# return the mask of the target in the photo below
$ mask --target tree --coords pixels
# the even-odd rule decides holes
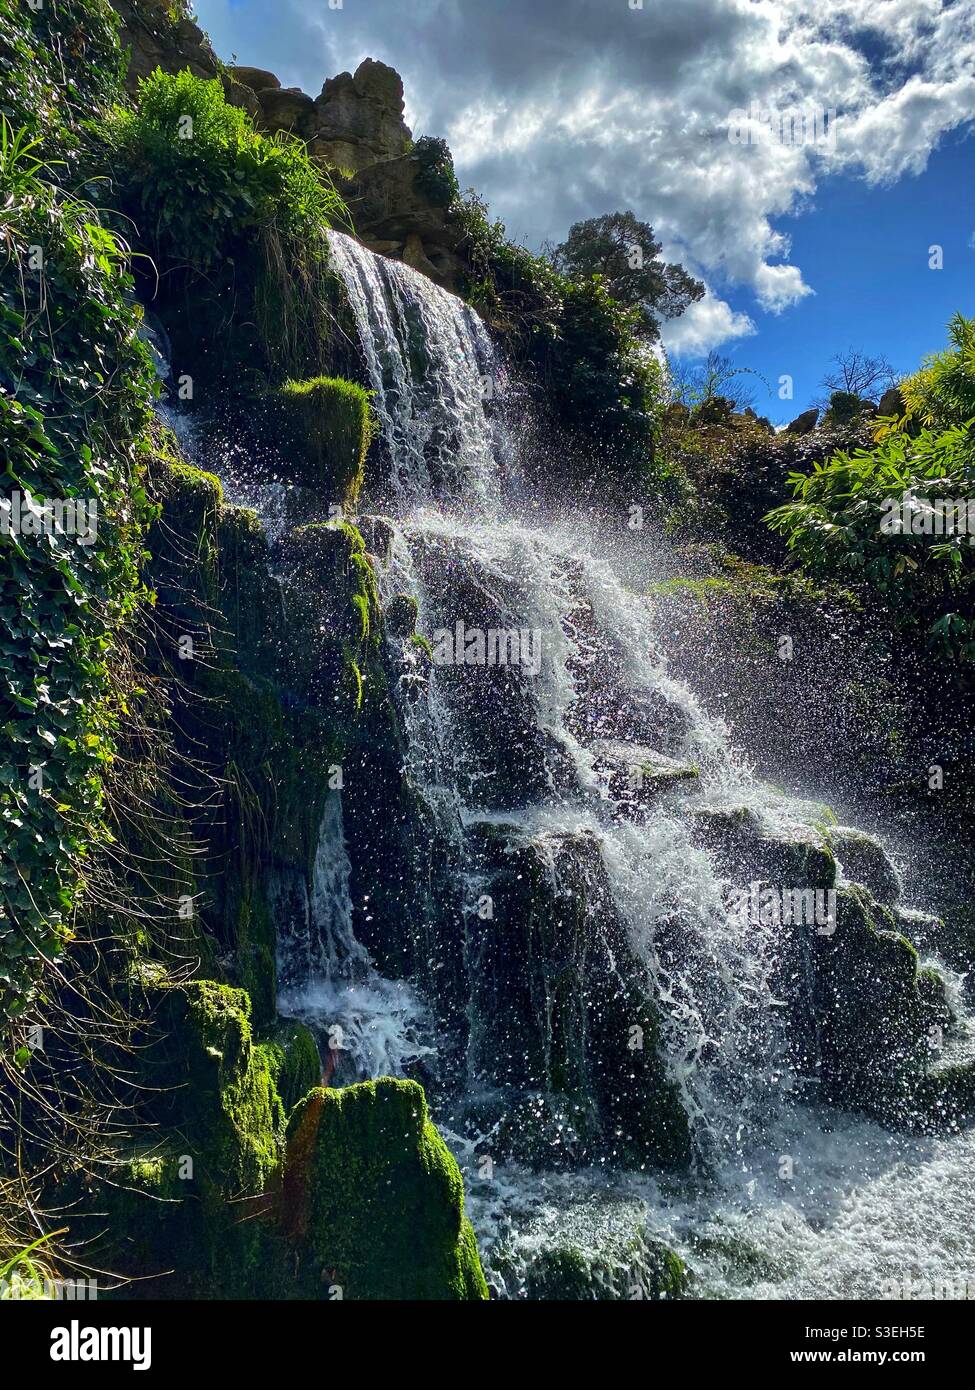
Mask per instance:
[[[874,357],[851,347],[844,353],[835,355],[831,360],[832,366],[821,381],[821,388],[830,394],[838,392],[853,396],[861,400],[879,398],[886,389],[897,383],[897,372],[883,355]]]
[[[758,375],[749,369],[736,367],[731,359],[712,350],[703,363],[692,367],[681,364],[671,364],[671,394],[673,399],[691,409],[698,409],[720,398],[728,401],[734,410],[741,411],[754,405],[755,393],[745,377]]]
[[[701,299],[705,285],[690,276],[680,264],[664,263],[660,254],[662,248],[649,224],[638,220],[632,211],[624,211],[579,222],[571,227],[568,239],[551,252],[551,258],[558,269],[573,279],[586,279],[597,273],[602,276],[613,299],[627,307],[639,309],[639,325],[642,336],[652,341],[659,337],[660,320],[678,318],[691,303]]]

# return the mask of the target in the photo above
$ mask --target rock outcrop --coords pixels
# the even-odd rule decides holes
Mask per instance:
[[[459,249],[464,235],[451,219],[444,198],[425,186],[425,166],[404,116],[403,80],[392,67],[368,57],[355,70],[327,78],[317,98],[292,87],[283,87],[275,73],[252,65],[222,65],[204,32],[191,19],[173,19],[164,0],[111,0],[121,20],[121,42],[131,52],[126,84],[134,93],[140,80],[159,67],[173,73],[187,68],[198,77],[221,80],[229,102],[249,112],[257,125],[270,133],[288,132],[305,141],[312,156],[329,167],[352,211],[357,235],[370,250],[402,260],[448,289],[456,290],[467,265]]]

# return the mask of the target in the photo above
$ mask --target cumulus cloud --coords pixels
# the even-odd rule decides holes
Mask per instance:
[[[663,325],[662,342],[669,353],[692,356],[706,353],[711,349],[733,340],[752,335],[757,329],[748,314],[733,311],[728,304],[708,291],[700,301],[691,305],[681,317]]]
[[[476,186],[515,237],[533,245],[563,239],[571,222],[626,206],[654,224],[669,253],[709,281],[709,295],[665,335],[674,351],[700,351],[754,329],[749,315],[734,312],[721,297],[733,286],[752,292],[757,310],[780,313],[812,292],[773,219],[801,209],[820,181],[838,170],[880,183],[920,172],[943,136],[975,119],[975,4],[970,0],[782,0],[643,0],[642,8],[617,0],[346,0],[335,10],[323,0],[276,0],[272,17],[260,0],[198,0],[197,11],[222,56],[273,68],[285,83],[317,93],[324,78],[372,56],[397,66],[406,83],[409,118],[418,133],[443,134],[451,144],[462,183]],[[729,140],[731,113],[754,105],[765,111],[836,112],[835,139],[805,143]]]

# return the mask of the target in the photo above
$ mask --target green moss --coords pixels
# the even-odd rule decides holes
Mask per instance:
[[[279,390],[287,431],[300,451],[292,463],[294,480],[311,488],[332,505],[350,509],[355,505],[364,477],[365,460],[372,434],[369,392],[354,383],[335,378],[317,377],[306,381],[289,381]]]
[[[268,1054],[275,1083],[286,1111],[290,1112],[296,1104],[322,1081],[322,1063],[314,1036],[306,1026],[297,1020],[283,1020],[268,1046]]]
[[[108,1203],[111,1267],[142,1277],[166,1276],[161,1284],[151,1284],[147,1291],[168,1296],[245,1297],[265,1293],[268,1270],[278,1244],[270,1214],[281,1167],[285,1117],[275,1083],[280,1061],[276,1047],[252,1041],[249,999],[243,991],[206,979],[179,985],[142,971],[142,988],[147,1009],[155,1022],[150,1044],[142,1051],[143,1082],[152,1092],[154,1122],[166,1138],[157,1148],[131,1151],[109,1167],[100,1201]]]
[[[919,987],[917,950],[896,930],[893,916],[857,887],[837,891],[836,932],[830,936],[816,936],[816,1013],[823,1099],[893,1120],[907,1119],[913,1111],[913,1099],[927,1063],[927,1030],[938,1018],[929,983]]]
[[[279,1165],[285,1115],[274,1085],[272,1067],[266,1046],[253,1044],[250,1021],[251,1003],[245,991],[211,981],[193,981],[178,991],[185,1003],[185,1011],[177,1005],[177,1036],[189,1069],[182,1113],[189,1132],[195,1137],[200,1159],[210,1181],[226,1192],[254,1193],[262,1190]]]
[[[463,1186],[459,1168],[429,1119],[423,1089],[412,1082],[383,1078],[340,1090],[316,1089],[298,1104],[289,1122],[285,1201],[295,1243],[301,1285],[308,1295],[328,1298],[330,1286],[341,1286],[345,1299],[386,1300],[449,1300],[486,1298],[487,1293],[471,1229],[463,1214]]]

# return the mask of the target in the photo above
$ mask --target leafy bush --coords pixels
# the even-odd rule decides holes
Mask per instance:
[[[930,502],[949,498],[970,505],[975,520],[975,436],[968,427],[956,426],[943,431],[924,429],[915,438],[902,431],[889,431],[875,448],[838,453],[809,473],[789,478],[794,500],[770,512],[769,524],[786,537],[790,550],[809,570],[861,585],[881,599],[893,629],[906,632],[919,627],[937,653],[957,664],[964,676],[975,658],[975,551],[967,534],[939,535]]]
[[[600,274],[573,278],[559,271],[548,258],[508,241],[503,223],[489,220],[486,206],[473,192],[454,208],[454,216],[465,233],[465,247],[473,268],[464,293],[506,339],[515,358],[531,368],[543,390],[554,421],[569,428],[583,430],[593,446],[588,466],[598,467],[600,476],[628,487],[666,484],[665,470],[654,466],[654,445],[664,395],[661,366],[642,340],[641,306],[625,306],[614,299]]]
[[[874,446],[837,452],[807,475],[796,473],[789,478],[794,499],[770,512],[768,523],[786,537],[791,552],[810,570],[860,584],[882,602],[893,630],[923,636],[927,645],[949,661],[958,680],[969,683],[975,655],[975,504],[975,322],[958,314],[949,323],[950,347],[932,358],[902,386],[909,413],[904,421],[880,424]],[[936,505],[941,500],[953,507],[948,515]],[[917,418],[930,423],[918,429]],[[963,514],[960,525],[954,506]]]
[[[22,0],[0,0],[0,113],[14,130],[25,129],[28,138],[44,140],[43,158],[60,162],[53,172],[64,171],[63,183],[76,172],[84,147],[84,124],[109,103],[117,100],[121,85],[123,63],[117,37],[119,21],[107,0],[59,0],[32,9]]]
[[[416,186],[434,206],[445,208],[453,206],[458,199],[460,191],[449,146],[443,139],[426,136],[416,141],[413,148],[413,155],[420,165],[416,180]]]
[[[271,138],[256,131],[247,113],[227,103],[220,81],[196,78],[189,70],[173,75],[157,70],[140,84],[137,109],[116,106],[108,122],[108,139],[123,171],[124,182],[150,221],[142,228],[168,264],[188,262],[204,272],[216,266],[248,235],[269,228],[288,240],[308,239],[308,252],[321,251],[323,228],[349,220],[344,204],[327,177],[312,163],[302,142],[282,134]]]
[[[0,282],[0,454],[6,474],[1,502],[8,517],[30,511],[32,534],[8,523],[0,535],[0,649],[3,655],[0,714],[6,745],[0,782],[0,1005],[10,1014],[22,1010],[42,956],[56,957],[66,936],[78,887],[78,864],[92,841],[102,835],[102,774],[111,757],[112,714],[107,659],[110,635],[132,610],[140,592],[138,576],[145,506],[135,445],[149,418],[153,376],[147,353],[138,341],[124,244],[101,224],[94,208],[52,186],[32,144],[5,126],[0,151],[0,184],[4,189],[5,215]],[[83,504],[87,527],[74,531],[40,524],[43,506],[55,502]]]
[[[922,423],[936,428],[975,421],[975,318],[967,319],[959,313],[954,316],[948,326],[951,347],[926,359],[920,370],[900,385],[910,415]]]
[[[664,420],[662,454],[674,470],[685,473],[693,494],[694,520],[699,526],[743,556],[769,561],[785,548],[764,522],[765,514],[788,498],[790,474],[816,465],[840,450],[867,445],[871,436],[859,425],[842,430],[821,429],[806,435],[776,433],[753,413],[731,413],[724,398],[714,397],[687,413],[679,404],[670,406]]]

